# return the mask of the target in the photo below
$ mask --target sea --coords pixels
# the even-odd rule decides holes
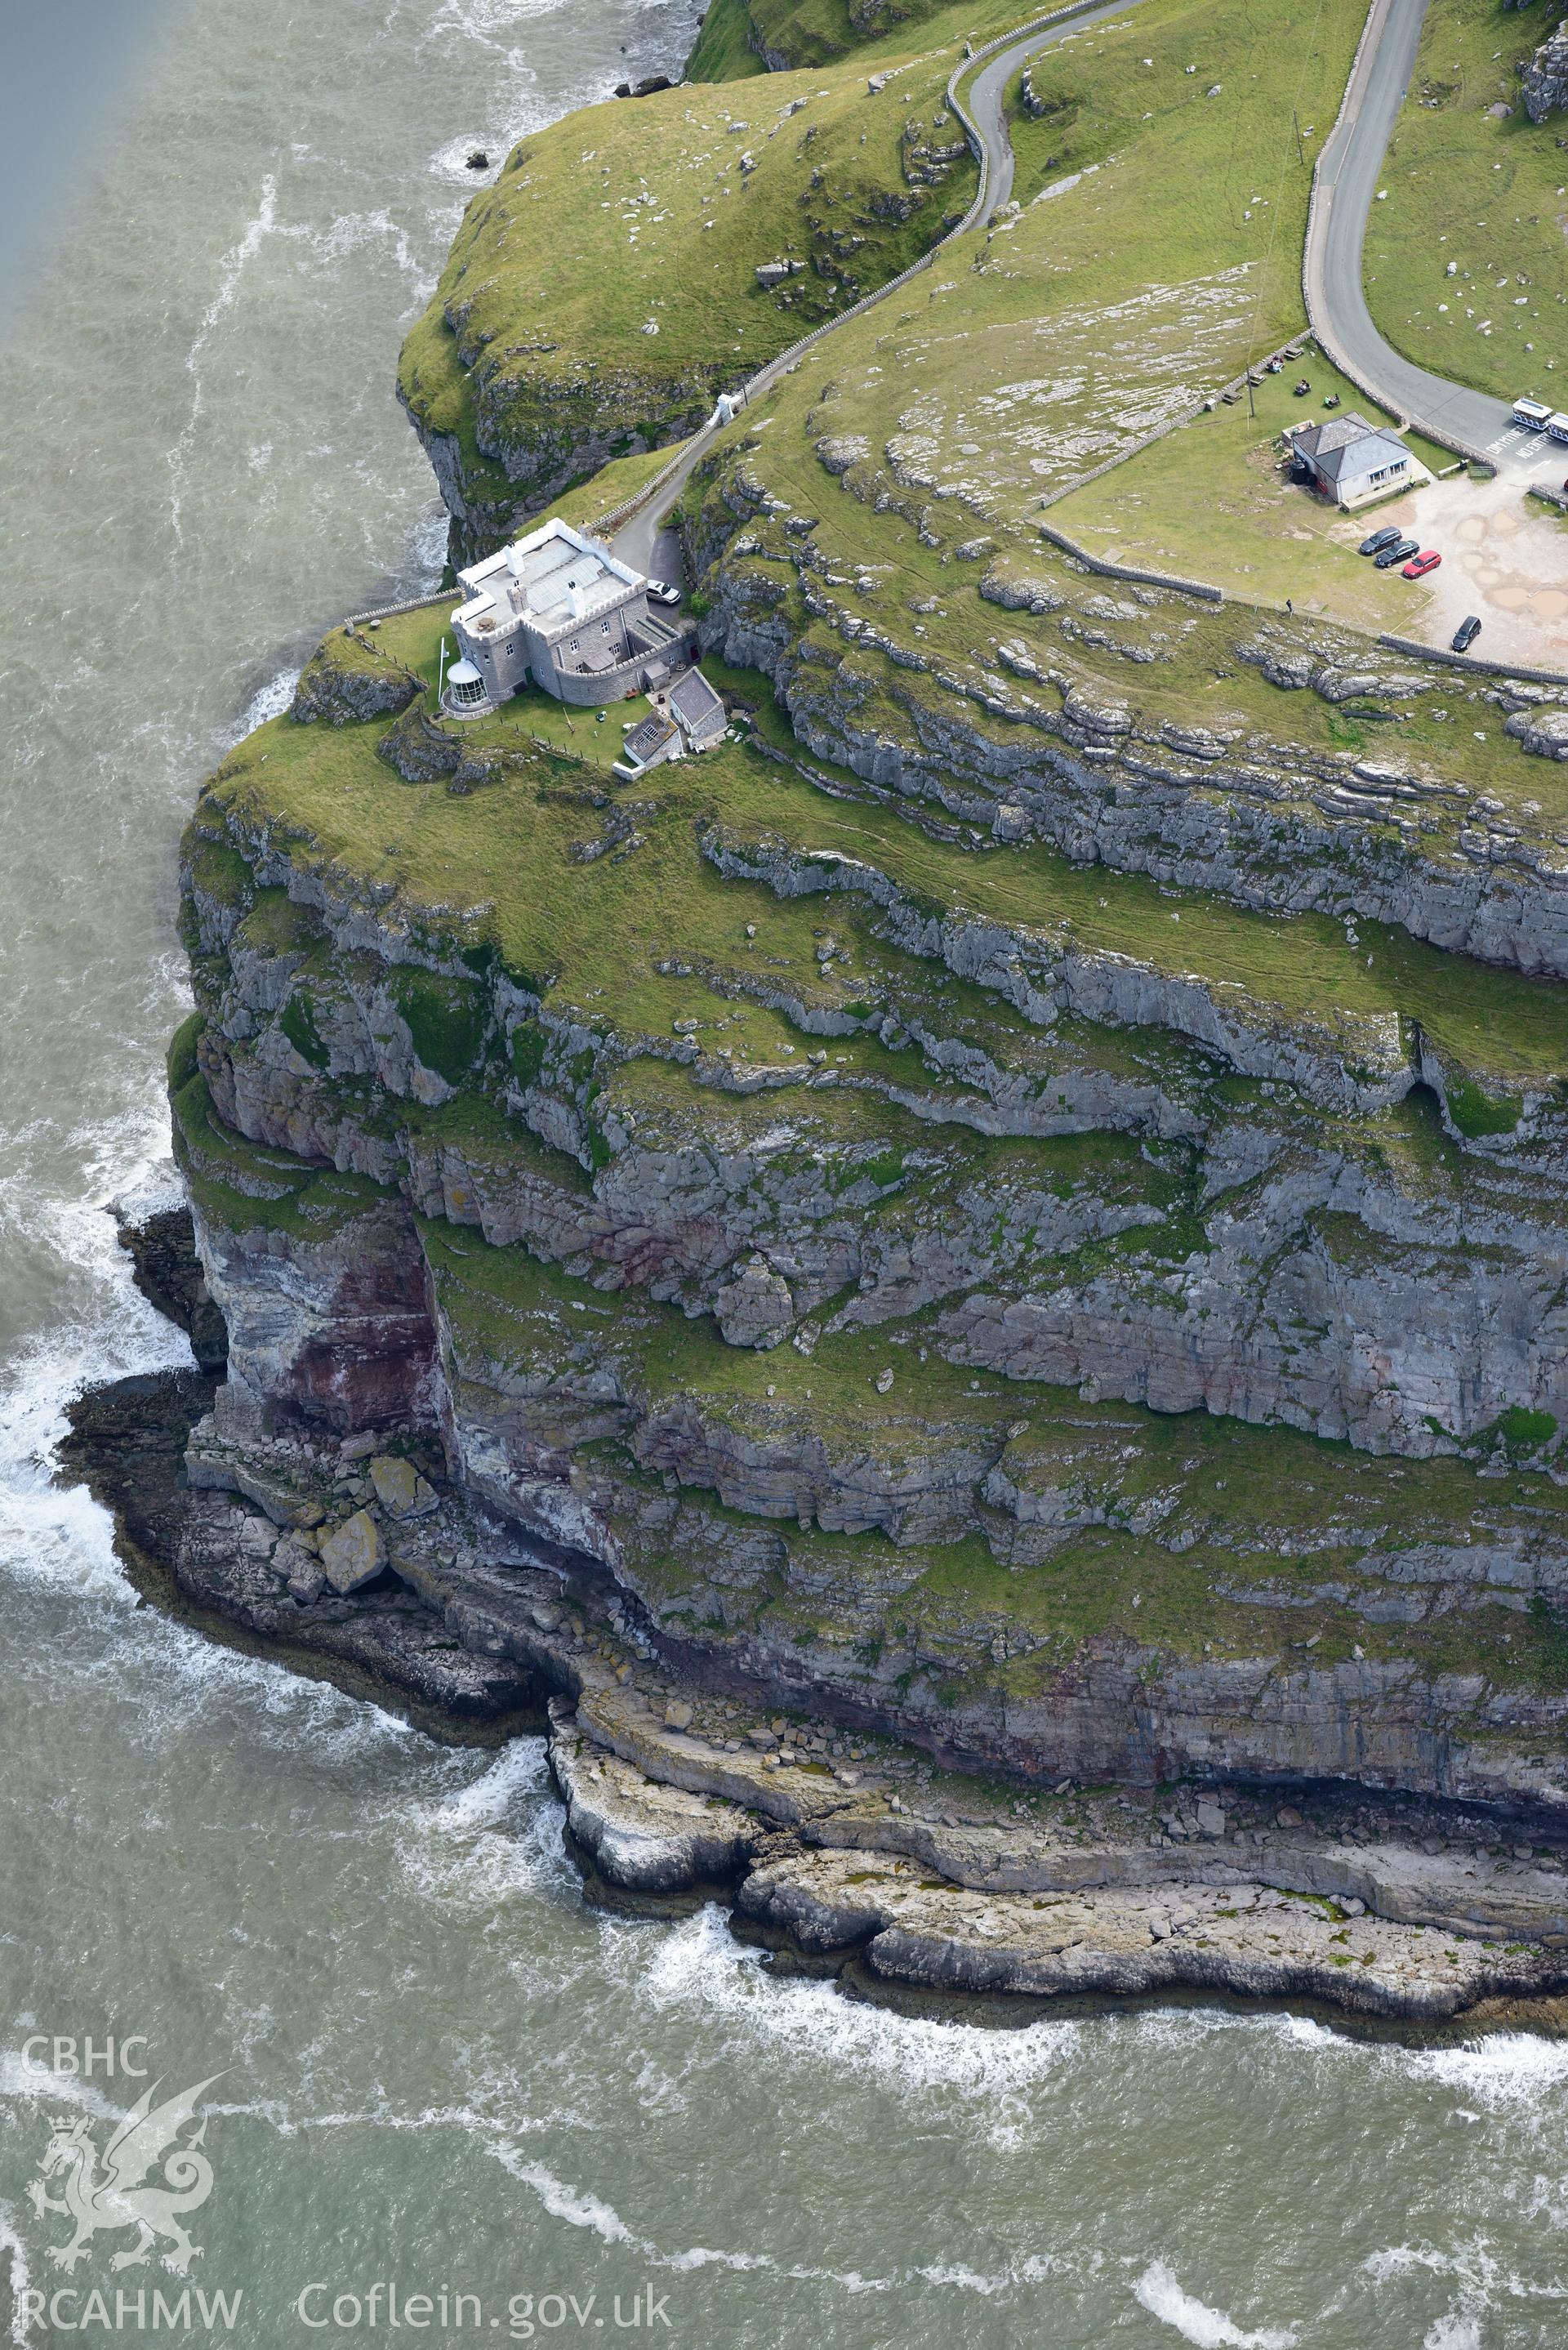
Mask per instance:
[[[432,586],[444,536],[432,481],[393,394],[396,354],[477,183],[466,161],[683,57],[697,23],[686,0],[64,0],[9,32],[15,196],[0,233],[0,2334],[16,2343],[153,2335],[257,2345],[637,2340],[736,2350],[1542,2350],[1568,2339],[1568,2043],[1519,2033],[1420,2048],[1341,2032],[1313,2014],[1195,2005],[1015,2018],[908,2012],[771,1964],[712,1908],[659,1919],[610,1913],[586,1900],[535,1739],[485,1751],[444,1747],[379,1708],[208,1641],[136,1600],[100,1508],[54,1471],[64,1401],[82,1384],[188,1360],[183,1341],[135,1293],[107,1203],[170,1185],[161,1053],[189,999],[175,930],[177,838],[202,776],[247,727],[283,706],[315,637],[336,617]],[[190,2261],[173,2268],[109,2199],[77,2213],[67,2184],[129,2167],[141,2119],[181,2099],[207,2118],[182,2181]]]

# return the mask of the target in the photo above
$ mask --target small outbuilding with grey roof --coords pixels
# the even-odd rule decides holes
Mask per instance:
[[[628,781],[637,779],[680,750],[680,734],[670,720],[656,709],[628,732],[612,771]]]
[[[696,754],[714,746],[724,738],[727,716],[722,700],[699,669],[691,668],[677,680],[660,699],[680,730],[686,749]]]
[[[1288,430],[1284,436],[1287,447],[1306,471],[1315,490],[1346,511],[1429,481],[1431,476],[1393,432],[1373,424],[1354,411]]]

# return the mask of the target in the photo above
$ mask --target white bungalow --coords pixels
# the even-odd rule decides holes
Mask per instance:
[[[1345,511],[1429,481],[1431,476],[1394,432],[1374,425],[1355,411],[1289,430],[1284,437],[1293,454],[1309,472],[1313,487]]]

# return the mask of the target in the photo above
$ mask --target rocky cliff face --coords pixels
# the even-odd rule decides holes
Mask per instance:
[[[1534,51],[1532,57],[1519,67],[1523,103],[1532,122],[1542,123],[1550,113],[1568,106],[1568,20],[1563,21],[1551,37]]]
[[[658,1648],[692,1669],[892,1729],[953,1760],[1094,1780],[1233,1771],[1272,1779],[1340,1778],[1491,1804],[1560,1803],[1568,1511],[1558,1443],[1568,1396],[1561,1091],[1543,1078],[1488,1120],[1451,1049],[1344,1008],[1293,1009],[1158,953],[1111,952],[1077,930],[936,900],[898,858],[919,827],[896,814],[851,857],[804,829],[791,756],[821,779],[808,810],[859,806],[853,758],[827,771],[771,735],[625,806],[524,732],[463,739],[462,764],[386,764],[387,715],[323,728],[327,685],[214,778],[187,843],[184,907],[199,1010],[175,1051],[171,1087],[207,1284],[227,1324],[230,1375],[218,1447],[401,1441],[432,1448],[475,1542],[606,1572]],[[499,861],[493,887],[540,893],[561,951],[603,891],[618,909],[619,962],[591,987],[524,964],[500,910],[473,913],[459,856],[520,822],[540,873]],[[794,690],[821,667],[784,638],[758,646],[745,555],[713,559],[714,627]],[[455,905],[355,868],[369,838],[419,821],[438,826]],[[977,805],[982,734],[957,726],[946,766],[901,784],[902,809]],[[1034,851],[992,817],[968,853],[978,882]],[[744,1023],[763,1014],[794,1042],[759,1055]],[[320,798],[318,736],[337,764]],[[745,818],[753,790],[778,828]]]
[[[711,471],[695,531],[714,598],[703,637],[729,659],[767,671],[806,749],[902,797],[929,800],[949,816],[1012,838],[1043,837],[1078,861],[1148,873],[1168,885],[1214,889],[1246,904],[1280,910],[1329,907],[1393,922],[1440,947],[1536,972],[1568,974],[1568,865],[1562,839],[1543,826],[1527,830],[1488,794],[1406,758],[1332,753],[1259,728],[1213,730],[1165,713],[1158,668],[1138,691],[1097,688],[1019,635],[964,659],[923,645],[909,611],[878,611],[877,581],[840,551],[863,521],[801,505],[772,487],[760,454],[737,451]],[[1300,632],[1213,618],[1170,592],[1145,588],[1127,603],[1112,650],[1155,660],[1182,634],[1200,629],[1211,660],[1254,667],[1284,696],[1313,687],[1329,702],[1378,697],[1393,704],[1434,691],[1438,682],[1326,626],[1308,650]],[[901,497],[876,466],[841,467],[842,446],[826,432],[816,443],[825,498],[835,476],[874,512],[912,519],[940,547],[926,502]],[[1064,574],[1042,555],[1030,571],[998,564],[979,580],[981,596],[1010,610],[1061,611]],[[1497,696],[1511,712],[1526,707],[1527,690]],[[1539,719],[1530,746],[1545,747]]]

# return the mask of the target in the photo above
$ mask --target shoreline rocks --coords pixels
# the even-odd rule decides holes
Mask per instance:
[[[1253,1782],[1080,1794],[1065,1782],[1051,1795],[944,1767],[921,1750],[792,1705],[649,1632],[611,1575],[590,1562],[526,1543],[455,1492],[413,1472],[416,1508],[396,1514],[374,1498],[348,1514],[372,1525],[385,1565],[346,1594],[300,1574],[313,1539],[329,1554],[334,1536],[301,1523],[344,1479],[405,1500],[409,1477],[362,1478],[363,1445],[275,1437],[265,1483],[256,1474],[257,1439],[242,1447],[215,1434],[211,1378],[185,1371],[117,1382],[77,1400],[64,1459],[116,1513],[132,1575],[146,1596],[203,1626],[401,1710],[437,1735],[485,1742],[544,1723],[572,1839],[607,1885],[637,1899],[691,1895],[732,1898],[738,1919],[810,1955],[843,1957],[888,1989],[1046,1999],[1188,1991],[1320,2001],[1341,2012],[1422,2027],[1495,2002],[1549,1998],[1568,1986],[1568,1840],[1560,1823],[1487,1818],[1469,1807],[1297,1784],[1292,1804]],[[186,1443],[204,1482],[180,1474]]]

